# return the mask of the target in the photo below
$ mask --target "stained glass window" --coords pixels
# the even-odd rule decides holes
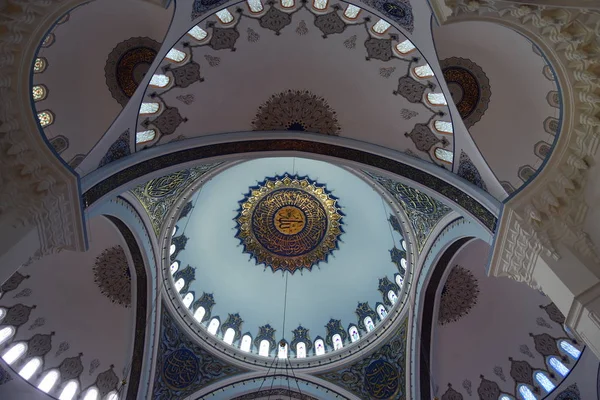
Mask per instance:
[[[420,78],[424,78],[433,77],[434,73],[430,66],[427,64],[424,65],[415,67],[413,70],[416,76]]]
[[[448,163],[452,163],[453,161],[453,154],[451,151],[444,149],[438,147],[438,148],[435,149],[435,156],[440,160]]]
[[[358,16],[361,10],[361,8],[351,4],[349,4],[346,9],[344,13],[344,16],[349,19],[356,19]]]
[[[377,312],[380,317],[381,321],[382,320],[387,316],[387,311],[384,306],[380,304],[377,308]]]
[[[269,356],[270,348],[270,344],[268,340],[263,340],[260,342],[259,349],[259,355],[262,356],[267,357]]]
[[[169,250],[170,255],[173,255],[175,253],[176,249],[176,248],[175,244],[171,244],[170,247],[170,252]]]
[[[352,344],[360,339],[360,336],[357,328],[355,327],[357,326],[351,326],[349,330],[349,333]]]
[[[58,371],[54,370],[52,370],[47,373],[42,380],[38,386],[38,390],[39,389],[44,392],[47,393],[53,388],[60,376]]]
[[[177,292],[180,292],[185,285],[185,281],[183,278],[179,278],[175,283],[174,285]]]
[[[0,322],[3,319],[6,314],[6,310],[4,308],[0,308]]]
[[[201,307],[198,307],[194,313],[194,319],[199,322],[203,322],[202,321],[206,313],[206,311],[204,307],[200,306]]]
[[[252,340],[250,336],[251,335],[244,335],[242,338],[240,346],[240,349],[245,352],[250,352],[251,348]]]
[[[410,40],[407,39],[402,42],[396,45],[396,50],[400,53],[404,55],[409,53],[414,50],[415,50],[416,47],[414,45]]]
[[[299,358],[305,358],[306,356],[306,344],[303,342],[298,342],[296,346],[296,357]]]
[[[91,387],[93,388],[88,389],[84,398],[82,399],[85,400],[98,400],[99,398],[99,394],[98,389]]]
[[[338,334],[334,334],[332,337],[332,339],[334,350],[338,350],[342,348],[343,348],[343,343],[340,335]]]
[[[536,400],[536,398],[529,388],[528,387],[524,385],[520,385],[519,388],[519,392],[523,400]]]
[[[563,377],[564,377],[569,373],[569,369],[560,361],[555,357],[550,357],[549,362],[550,366]]]
[[[391,290],[389,290],[387,295],[389,300],[392,304],[392,305],[396,303],[397,299],[397,296],[395,292]]]
[[[289,8],[294,7],[295,3],[295,0],[280,0],[280,3],[283,8]]]
[[[544,373],[540,372],[536,372],[534,376],[535,376],[536,381],[543,387],[545,391],[549,393],[550,392],[556,387]]]
[[[49,33],[44,39],[42,42],[41,46],[46,48],[51,46],[55,41],[55,36],[53,33]]]
[[[39,113],[37,114],[40,124],[42,127],[46,127],[50,125],[54,122],[54,116],[52,112],[48,110],[44,110],[46,111],[37,112]]]
[[[74,381],[70,381],[64,388],[61,393],[59,397],[59,400],[72,400],[75,396],[76,393],[78,389],[78,383]]]
[[[406,251],[407,249],[405,240],[401,240],[400,244],[401,244],[402,249]]]
[[[185,60],[187,56],[186,53],[183,52],[175,48],[171,48],[173,49],[170,49],[166,56],[166,58],[172,61],[179,63]]]
[[[177,271],[179,267],[179,262],[177,261],[175,261],[171,264],[170,269],[171,274],[173,274]]]
[[[198,26],[197,25],[190,29],[187,33],[195,39],[199,41],[203,40],[207,37],[208,33],[204,30]]]
[[[439,121],[439,120],[434,122],[434,126],[436,130],[442,133],[453,133],[453,127],[451,122],[445,121]]]
[[[572,357],[575,359],[579,358],[581,354],[581,351],[568,342],[564,340],[563,340],[561,341],[560,342],[560,347],[567,353]]]
[[[232,344],[235,337],[235,330],[232,328],[228,328],[225,333],[223,339],[223,341],[230,345]]]
[[[371,317],[367,316],[364,320],[364,322],[367,332],[371,332],[375,327]]]
[[[381,19],[372,27],[373,31],[379,34],[383,34],[384,33],[389,29],[391,25],[387,22]]]
[[[286,344],[285,343],[282,347],[281,343],[279,346],[278,344],[278,358],[281,359],[286,359],[288,356],[288,345]]]
[[[400,261],[401,266],[406,272],[407,266],[407,262],[405,258],[402,258]]]
[[[442,93],[428,93],[427,95],[427,99],[431,105],[447,105],[447,103],[445,97]]]
[[[107,400],[119,400],[119,398],[117,392],[114,391],[110,393],[109,394],[106,399]]]
[[[247,0],[247,3],[249,8],[251,12],[256,13],[263,11],[263,5],[261,1],[262,0]]]
[[[32,88],[32,92],[33,100],[35,101],[39,101],[44,100],[47,96],[47,90],[45,86],[43,85],[34,85]]]
[[[156,87],[162,88],[166,87],[169,83],[171,79],[167,76],[162,74],[154,74],[151,79],[150,81],[150,85]]]
[[[397,274],[395,278],[396,282],[399,287],[402,287],[403,281],[403,279],[401,275],[399,274]]]
[[[216,15],[220,22],[224,24],[227,24],[231,23],[234,19],[233,15],[226,9],[224,9],[217,12]]]
[[[4,343],[9,338],[14,334],[15,330],[13,327],[5,327],[1,329],[0,330],[0,344]]]
[[[213,318],[210,322],[207,329],[210,334],[215,335],[217,332],[218,328],[220,324],[219,320],[217,318]]]
[[[48,64],[46,58],[42,57],[39,57],[35,60],[33,69],[34,73],[40,73],[44,72],[47,67]]]
[[[142,131],[136,133],[136,144],[140,144],[145,143],[151,141],[155,138],[157,132],[153,129],[150,130]]]
[[[191,305],[194,299],[194,295],[191,293],[187,293],[184,297],[182,301],[186,308],[189,308]]]
[[[328,3],[328,0],[313,0],[313,7],[318,10],[323,10],[327,7]]]
[[[153,114],[159,111],[160,107],[159,103],[144,103],[146,102],[142,103],[140,107],[139,114]]]
[[[512,400],[512,398],[506,395],[502,395],[499,399],[500,400]]]
[[[322,339],[319,339],[315,341],[315,353],[317,356],[325,354],[325,352],[324,343]]]
[[[23,355],[27,348],[26,344],[22,343],[18,343],[14,345],[6,352],[5,352],[2,358],[6,363],[10,365],[11,364],[18,359]]]
[[[36,357],[27,362],[27,364],[19,371],[19,375],[23,377],[24,379],[29,380],[38,369],[41,365],[42,363],[41,359]]]

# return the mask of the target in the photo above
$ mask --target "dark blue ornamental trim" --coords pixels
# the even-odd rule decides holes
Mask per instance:
[[[387,276],[379,279],[379,284],[378,289],[382,294],[385,306],[386,305],[392,308],[393,304],[389,299],[387,295],[390,290],[397,294],[399,293],[399,289],[398,285],[394,282],[390,281]]]
[[[364,3],[377,10],[409,32],[412,33],[414,29],[414,17],[412,11],[412,7],[409,0],[360,0]]]
[[[296,347],[298,343],[303,342],[305,345],[307,354],[312,349],[313,345],[309,334],[309,330],[300,325],[295,329],[293,331],[293,339],[290,344],[290,348],[296,355]]]
[[[195,269],[189,265],[183,269],[177,271],[173,276],[173,282],[177,282],[181,278],[183,278],[185,283],[183,287],[179,292],[183,295],[188,292],[191,282],[195,280]]]
[[[192,308],[194,314],[199,307],[203,307],[205,310],[205,314],[201,322],[210,319],[212,308],[215,303],[214,298],[212,293],[208,294],[204,292],[202,296],[193,303]]]
[[[188,238],[183,234],[178,236],[177,236],[172,239],[172,244],[176,245],[175,246],[175,251],[170,257],[171,262],[175,261],[180,251],[185,249],[186,244],[188,240]]]
[[[270,345],[270,352],[276,348],[276,343],[274,334],[276,330],[268,324],[265,325],[260,327],[259,326],[259,330],[258,334],[254,340],[254,344],[258,349],[260,346],[260,342],[263,340],[267,340]]]
[[[402,277],[404,278],[406,271],[406,269],[402,266],[401,261],[402,259],[406,259],[406,252],[394,246],[390,251],[389,249],[391,260],[392,262],[396,264],[399,272]]]
[[[331,319],[325,326],[327,332],[326,336],[326,340],[327,345],[333,347],[333,343],[332,338],[334,334],[339,334],[343,342],[345,342],[347,338],[347,333],[343,327],[340,320],[335,319]]]
[[[178,217],[178,221],[188,216],[192,210],[193,209],[193,205],[191,201],[187,203],[186,203],[184,207],[182,209]]]
[[[233,314],[229,314],[227,319],[221,326],[221,330],[224,335],[228,328],[235,330],[235,335],[233,340],[234,342],[240,339],[241,335],[241,327],[244,321],[243,320],[238,313]]]
[[[368,332],[366,325],[364,324],[364,320],[366,317],[370,317],[374,324],[378,320],[376,311],[373,310],[367,302],[359,303],[357,307],[355,312],[358,317],[358,328],[365,332]]]
[[[399,219],[395,216],[390,214],[388,220],[393,230],[397,232],[402,236],[404,237]]]

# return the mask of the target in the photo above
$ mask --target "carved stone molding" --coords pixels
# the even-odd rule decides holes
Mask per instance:
[[[13,0],[10,7],[6,7],[6,3],[0,3],[0,11],[3,17],[3,25],[6,29],[0,32],[0,189],[0,227],[8,228],[20,225],[37,226],[41,245],[34,256],[38,257],[65,249],[74,250],[84,250],[85,242],[77,175],[67,168],[49,147],[38,127],[30,102],[30,72],[36,48],[48,29],[63,13],[85,1],[25,0]]]

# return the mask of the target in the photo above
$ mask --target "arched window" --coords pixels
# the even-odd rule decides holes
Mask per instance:
[[[581,353],[582,352],[568,342],[564,340],[560,340],[560,347],[568,354],[573,358],[576,360],[580,357]],[[0,342],[1,344],[1,339]]]
[[[158,112],[160,108],[160,104],[155,102],[147,103],[148,102],[143,102],[139,110],[139,114],[142,115],[150,114],[154,114]]]
[[[59,378],[59,372],[56,370],[52,370],[47,373],[42,380],[38,386],[38,390],[39,389],[44,392],[47,393],[53,388]]]
[[[226,9],[224,9],[219,11],[215,14],[219,20],[222,24],[228,24],[232,22],[233,22],[234,18],[232,14]]]
[[[361,8],[351,4],[349,4],[346,8],[345,13],[344,11],[344,16],[349,19],[352,20],[356,19],[361,11]]]
[[[175,244],[171,244],[170,246],[169,255],[173,255],[175,253],[176,249],[176,248]]]
[[[400,54],[404,55],[409,53],[415,50],[415,45],[409,40],[407,39],[402,42],[396,45],[395,48]]]
[[[154,74],[151,79],[149,84],[154,87],[161,88],[163,88],[167,86],[170,82],[170,78],[168,76],[161,74]]]
[[[315,342],[315,354],[318,356],[325,354],[325,350],[324,343],[322,339],[317,339]]]
[[[39,57],[35,60],[33,69],[34,73],[40,73],[44,72],[47,67],[48,63],[47,64],[47,59],[43,57]]]
[[[381,320],[383,320],[387,315],[387,311],[384,306],[380,304],[377,308],[377,312]]]
[[[202,321],[206,313],[206,311],[204,307],[201,306],[197,308],[194,314],[194,319],[199,322],[203,322]]]
[[[208,33],[204,30],[198,26],[197,25],[190,29],[187,33],[195,39],[199,41],[201,41],[205,39],[208,35]]]
[[[342,348],[343,348],[343,343],[340,335],[338,334],[334,334],[332,337],[332,339],[334,350],[338,350]]]
[[[93,387],[89,389],[88,389],[85,396],[84,396],[83,400],[98,400],[99,398],[99,393],[97,388]]]
[[[183,62],[186,58],[187,54],[175,48],[171,48],[165,57],[169,60],[173,62],[179,63]]]
[[[405,240],[403,240],[405,239],[401,240],[400,244],[401,244],[402,249],[406,251],[407,249]]]
[[[110,392],[106,398],[106,400],[119,400],[119,399],[118,395],[116,391],[112,391],[114,392]]]
[[[518,390],[520,395],[523,400],[536,400],[536,398],[529,388],[527,386],[523,385],[519,385],[519,390]]]
[[[407,267],[407,260],[404,258],[402,258],[400,262],[402,268],[406,271]]]
[[[34,85],[32,89],[32,94],[33,100],[37,102],[38,101],[44,100],[47,96],[47,89],[45,85]]]
[[[185,285],[185,282],[183,278],[179,278],[175,283],[174,285],[177,292],[180,292]]]
[[[400,274],[396,274],[395,279],[396,282],[399,287],[401,288],[403,283],[403,279],[401,275]]]
[[[54,115],[51,111],[47,110],[43,110],[45,111],[38,112],[37,116],[40,124],[43,128],[48,126],[52,124],[54,121]]]
[[[40,358],[36,357],[28,361],[19,372],[19,375],[23,377],[24,379],[28,380],[33,376],[40,366],[41,366],[42,362]]]
[[[171,264],[170,269],[171,274],[173,274],[177,271],[179,267],[179,262],[177,261],[175,261]]]
[[[546,392],[550,393],[556,387],[544,373],[537,371],[534,375],[535,378],[538,383],[543,387]]]
[[[141,144],[149,142],[153,140],[156,136],[156,131],[153,129],[152,129],[144,131],[136,132],[136,144]]]
[[[17,343],[12,346],[8,351],[6,351],[2,357],[5,362],[10,365],[11,364],[18,359],[23,355],[27,348],[26,344],[24,343]]]
[[[397,296],[395,292],[393,290],[389,290],[387,296],[389,300],[392,304],[393,305],[395,304],[397,300]]]
[[[328,4],[328,0],[313,0],[313,8],[315,8],[317,10],[322,10],[326,9]]]
[[[296,346],[296,358],[306,358],[306,344],[303,342],[298,342]]]
[[[219,320],[217,318],[213,318],[210,322],[207,329],[210,334],[215,335],[217,332],[218,328],[220,324]]]
[[[355,327],[357,326],[351,326],[349,329],[349,333],[351,340],[352,344],[360,339],[360,336],[357,328]]]
[[[262,3],[261,0],[247,0],[247,4],[249,8],[252,13],[258,13],[262,12],[264,8]]]
[[[429,64],[425,64],[425,65],[414,67],[413,71],[416,76],[420,78],[429,78],[434,76],[434,73]]]
[[[432,105],[436,106],[447,105],[447,103],[445,97],[442,93],[428,93],[427,96],[427,101]]]
[[[263,340],[260,342],[259,349],[259,355],[261,356],[268,357],[270,352],[270,344],[268,340]]]
[[[4,343],[5,342],[14,334],[15,330],[13,327],[5,327],[1,329],[0,330],[0,344]]]
[[[387,22],[381,19],[372,27],[372,30],[376,33],[381,35],[385,33],[390,27],[391,25]]]
[[[281,342],[278,346],[278,358],[280,359],[284,359],[288,358],[288,346],[286,342],[282,347]]]
[[[225,333],[223,339],[223,341],[230,345],[232,344],[235,337],[235,330],[232,328],[228,328]]]
[[[552,368],[559,374],[563,377],[564,377],[569,373],[569,369],[560,361],[555,357],[550,357],[549,359],[549,363]]]
[[[188,308],[190,307],[194,299],[194,295],[191,293],[187,293],[184,297],[182,301],[185,307]]]
[[[445,121],[436,120],[434,123],[434,127],[437,132],[444,134],[452,134],[453,132],[453,127],[451,122]]]
[[[171,234],[172,237],[175,235],[178,229],[178,226],[174,226]]]
[[[434,153],[437,159],[442,161],[445,162],[452,164],[453,160],[453,154],[451,151],[438,147],[437,146]]]
[[[242,338],[240,346],[240,349],[245,352],[250,352],[251,348],[252,340],[250,336],[251,335],[244,335]]]
[[[76,381],[72,380],[65,386],[61,393],[59,397],[59,400],[72,400],[75,396],[76,393],[78,389],[78,384]]]
[[[366,328],[367,332],[371,332],[375,327],[371,317],[367,316],[364,320],[364,324]]]
[[[6,314],[6,310],[4,308],[0,308],[0,322],[3,319]],[[0,294],[0,299],[1,297],[1,292]]]
[[[294,7],[295,3],[295,0],[280,0],[281,7],[286,8],[290,8]]]
[[[41,47],[47,48],[48,47],[52,45],[55,41],[55,35],[52,33],[48,33],[42,42]]]

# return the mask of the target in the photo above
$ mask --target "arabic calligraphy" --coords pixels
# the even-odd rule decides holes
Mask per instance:
[[[275,226],[278,231],[286,235],[292,235],[297,234],[305,227],[306,223],[306,217],[304,213],[298,208],[294,206],[284,206],[278,210],[275,214]]]
[[[178,390],[184,389],[195,382],[199,373],[199,366],[198,359],[190,349],[181,348],[167,355],[164,361],[162,369],[162,374],[166,385],[173,389]]]
[[[399,389],[399,383],[398,372],[392,364],[382,359],[379,359],[374,361],[365,368],[364,381],[364,387],[373,399],[390,399],[395,397]]]

